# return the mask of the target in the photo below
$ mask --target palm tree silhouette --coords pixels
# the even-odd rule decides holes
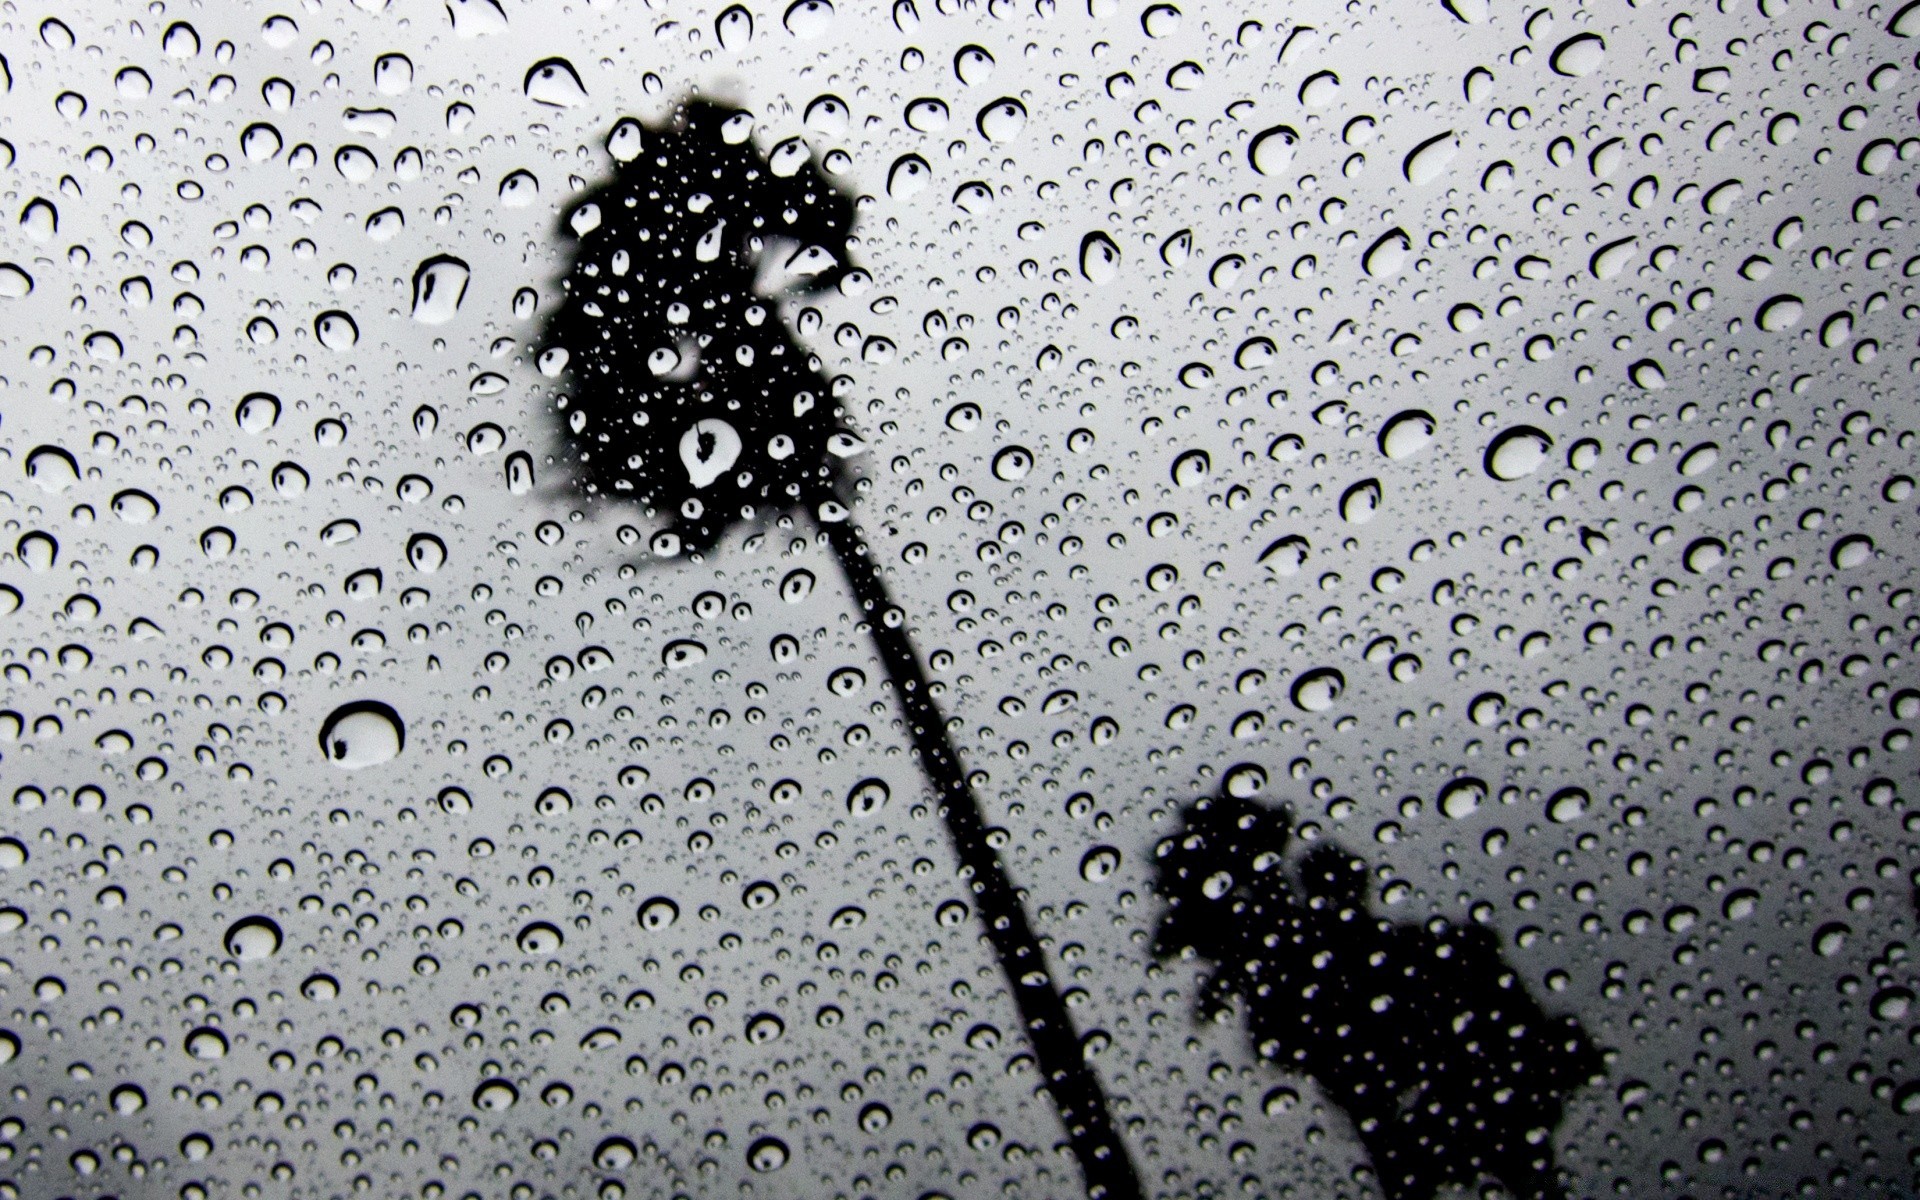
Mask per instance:
[[[803,144],[790,141],[763,155],[753,144],[750,114],[696,97],[680,104],[669,123],[621,121],[608,139],[616,173],[575,207],[566,224],[577,239],[563,302],[547,321],[540,367],[571,385],[557,405],[575,486],[591,497],[634,502],[665,520],[652,545],[661,556],[712,551],[731,527],[800,508],[816,520],[862,610],[996,955],[1002,966],[1051,1096],[1093,1200],[1132,1200],[1143,1193],[1038,939],[997,852],[898,605],[850,513],[848,460],[864,450],[836,401],[852,381],[824,377],[819,361],[783,326],[773,295],[832,287],[848,275],[853,204],[823,177]]]
[[[1570,1094],[1604,1072],[1604,1056],[1573,1015],[1549,1013],[1531,996],[1487,929],[1436,918],[1424,924],[1390,922],[1371,912],[1367,864],[1333,844],[1317,844],[1289,867],[1292,813],[1229,792],[1187,806],[1179,830],[1158,844],[1155,888],[1167,903],[1154,945],[1161,957],[1195,955],[1215,964],[1203,982],[1198,1014],[1219,1021],[1238,1000],[1257,1054],[1274,1066],[1309,1076],[1350,1117],[1388,1200],[1432,1200],[1441,1189],[1495,1179],[1517,1200],[1564,1200],[1551,1137]]]

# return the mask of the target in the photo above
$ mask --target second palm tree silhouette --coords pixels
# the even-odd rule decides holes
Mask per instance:
[[[965,768],[951,742],[905,620],[849,511],[847,460],[865,448],[844,422],[834,382],[782,323],[773,295],[782,289],[824,290],[848,275],[853,204],[821,175],[804,145],[788,141],[764,155],[755,147],[750,113],[694,98],[657,126],[624,119],[607,143],[618,165],[612,178],[577,204],[565,223],[576,243],[563,302],[546,324],[541,369],[568,382],[558,410],[577,488],[594,498],[635,502],[664,519],[652,545],[659,556],[712,550],[731,527],[799,508],[817,521],[861,609],[996,956],[1004,972],[1050,1096],[1093,1200],[1134,1200],[1144,1194],[1042,947],[995,847]]]

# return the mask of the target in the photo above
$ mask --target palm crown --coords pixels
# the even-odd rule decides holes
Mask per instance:
[[[567,221],[578,241],[565,282],[566,297],[545,328],[542,369],[570,375],[571,394],[560,398],[574,478],[585,491],[645,504],[666,522],[654,546],[661,553],[711,548],[734,522],[797,505],[832,506],[845,481],[845,460],[863,447],[847,428],[821,365],[790,335],[765,288],[770,277],[818,289],[846,276],[852,203],[822,176],[805,147],[790,142],[766,157],[754,147],[750,114],[708,101],[680,104],[672,120],[655,127],[624,120],[608,142],[618,163],[613,177],[584,198]]]

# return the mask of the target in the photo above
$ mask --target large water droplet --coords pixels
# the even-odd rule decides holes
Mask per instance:
[[[315,334],[322,345],[337,352],[343,352],[357,345],[359,333],[356,323],[347,313],[335,310],[322,313],[315,320]]]
[[[637,1160],[637,1152],[634,1143],[625,1137],[611,1136],[600,1142],[593,1153],[593,1162],[597,1169],[604,1171],[619,1171],[631,1166]]]
[[[1183,452],[1175,458],[1170,470],[1171,479],[1178,487],[1196,487],[1210,475],[1212,465],[1210,456],[1205,450],[1195,449]]]
[[[1396,227],[1383,234],[1372,243],[1362,256],[1361,267],[1368,276],[1377,278],[1397,273],[1405,262],[1412,248],[1411,240],[1404,230]]]
[[[1436,802],[1443,815],[1450,819],[1463,819],[1473,814],[1484,802],[1489,790],[1485,781],[1472,777],[1463,777],[1450,782],[1441,789]]]
[[[446,7],[456,36],[466,38],[501,33],[508,28],[507,17],[498,0],[446,0]]]
[[[20,298],[30,294],[34,287],[34,281],[31,275],[15,263],[0,263],[0,298]]]
[[[336,708],[322,725],[318,739],[324,756],[332,764],[343,769],[356,770],[386,762],[398,756],[404,745],[404,724],[396,711],[386,704],[375,701],[358,701]]]
[[[1408,181],[1417,186],[1423,186],[1439,178],[1458,153],[1459,141],[1455,133],[1448,131],[1423,142],[1407,155],[1403,165],[1403,172]]]
[[[981,135],[991,142],[1005,142],[1018,135],[1024,127],[1028,118],[1027,108],[1017,99],[1012,97],[1001,97],[982,108],[977,115],[976,125]]]
[[[783,25],[791,34],[802,40],[810,40],[824,34],[832,25],[835,13],[834,5],[827,0],[796,0],[786,10],[783,16]]]
[[[445,324],[455,316],[464,300],[471,273],[467,264],[456,257],[441,255],[426,260],[419,265],[413,279],[412,318],[424,324],[433,325]]]
[[[1609,280],[1619,275],[1633,257],[1637,244],[1637,237],[1626,237],[1611,242],[1603,246],[1592,255],[1589,265],[1591,273],[1598,279]]]
[[[266,393],[252,393],[243,398],[236,407],[235,420],[240,429],[246,433],[258,435],[273,427],[281,415],[281,404],[277,397]]]
[[[228,1051],[229,1043],[225,1035],[218,1030],[211,1027],[200,1027],[190,1032],[185,1039],[184,1048],[190,1056],[197,1059],[209,1060],[225,1058]]]
[[[1549,64],[1552,70],[1558,74],[1570,77],[1585,76],[1598,68],[1604,59],[1606,47],[1604,40],[1598,35],[1590,32],[1576,35],[1560,43],[1550,55]]]
[[[1034,464],[1034,456],[1025,446],[1013,445],[996,452],[991,465],[992,472],[997,479],[1011,482],[1023,479],[1029,474]]]
[[[778,1170],[784,1167],[790,1159],[790,1151],[786,1143],[780,1139],[768,1136],[759,1138],[749,1146],[746,1156],[747,1163],[755,1172],[766,1173]]]
[[[1577,820],[1585,815],[1591,802],[1587,791],[1578,787],[1567,787],[1554,792],[1546,801],[1546,813],[1549,820],[1555,823],[1564,824]]]
[[[735,4],[722,11],[714,21],[715,35],[724,50],[739,50],[751,41],[754,30],[753,16],[743,5]]]
[[[1343,674],[1335,668],[1317,668],[1305,672],[1296,679],[1290,690],[1292,702],[1303,711],[1320,712],[1330,709],[1343,693],[1345,682]]]
[[[637,916],[638,923],[644,930],[655,931],[664,929],[675,923],[679,914],[679,907],[673,900],[662,896],[656,896],[639,905]]]
[[[734,465],[739,456],[742,444],[739,434],[731,424],[717,418],[707,418],[696,422],[682,435],[678,447],[681,460],[694,487],[706,488]]]
[[[1378,436],[1378,443],[1381,453],[1391,460],[1403,460],[1416,454],[1432,442],[1437,426],[1436,418],[1424,410],[1415,409],[1402,412],[1390,418],[1382,427]]]
[[[1522,425],[1505,430],[1494,438],[1484,455],[1483,468],[1489,477],[1502,481],[1514,481],[1533,473],[1545,462],[1552,447],[1552,439],[1544,432],[1531,426]]]
[[[500,1112],[511,1108],[517,1103],[518,1089],[508,1081],[499,1079],[491,1079],[483,1082],[477,1087],[473,1097],[474,1107],[487,1111]]]
[[[1105,232],[1096,231],[1085,235],[1081,243],[1079,261],[1081,274],[1096,285],[1107,285],[1117,276],[1121,259],[1120,249]]]
[[[1292,126],[1276,125],[1256,134],[1249,146],[1249,163],[1262,176],[1273,176],[1286,170],[1293,160],[1299,139],[1298,133]]]
[[[1343,494],[1339,503],[1339,512],[1343,519],[1352,524],[1366,524],[1374,518],[1383,499],[1383,490],[1378,480],[1369,478],[1350,486]]]
[[[80,475],[77,461],[72,454],[61,447],[43,444],[29,452],[24,463],[25,474],[40,490],[53,494],[61,492],[79,481]]]
[[[1874,552],[1874,543],[1869,536],[1856,534],[1841,538],[1834,546],[1831,552],[1830,559],[1834,568],[1843,570],[1850,569],[1863,565],[1872,559]]]
[[[587,93],[576,70],[566,58],[551,57],[535,64],[527,73],[523,82],[523,89],[528,98],[540,104],[564,108],[576,107],[586,101]]]
[[[280,926],[269,917],[254,915],[234,922],[227,930],[223,940],[227,952],[231,957],[243,961],[254,961],[272,957],[281,947],[283,938]]]
[[[856,817],[871,816],[886,806],[890,799],[890,788],[884,781],[877,778],[869,778],[859,782],[849,791],[846,802],[847,812]]]
[[[888,195],[895,200],[907,200],[921,192],[931,180],[931,169],[925,160],[917,154],[906,154],[895,161],[888,173],[887,182]]]
[[[1804,315],[1805,305],[1801,298],[1793,295],[1784,294],[1772,297],[1760,305],[1755,315],[1755,324],[1764,332],[1780,332],[1796,326]]]

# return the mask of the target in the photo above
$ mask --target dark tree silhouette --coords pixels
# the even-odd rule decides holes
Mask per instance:
[[[1289,812],[1226,794],[1188,806],[1181,831],[1159,843],[1155,887],[1168,904],[1155,941],[1161,957],[1193,954],[1216,963],[1204,982],[1199,1011],[1220,1020],[1239,998],[1257,1054],[1278,1067],[1309,1076],[1351,1118],[1389,1200],[1429,1200],[1441,1186],[1493,1179],[1524,1200],[1559,1200],[1564,1194],[1557,1177],[1551,1140],[1567,1095],[1602,1072],[1602,1056],[1574,1017],[1546,1014],[1504,961],[1491,931],[1435,918],[1424,926],[1384,921],[1370,912],[1366,863],[1333,845],[1314,846],[1293,868],[1286,857],[1293,826]]]
[[[749,114],[696,98],[681,104],[670,122],[655,126],[622,120],[608,141],[618,165],[612,179],[584,198],[565,223],[577,241],[562,304],[549,319],[542,341],[542,370],[567,377],[568,391],[557,403],[575,486],[591,497],[642,504],[665,523],[652,542],[657,555],[709,552],[731,527],[800,508],[818,522],[864,614],[961,865],[1092,1198],[1134,1200],[1141,1187],[1019,895],[987,837],[988,827],[930,689],[904,618],[849,511],[848,462],[863,449],[839,403],[853,381],[829,378],[781,319],[779,295],[832,286],[848,274],[853,205],[824,178],[803,146],[788,142],[763,155],[754,145]]]

